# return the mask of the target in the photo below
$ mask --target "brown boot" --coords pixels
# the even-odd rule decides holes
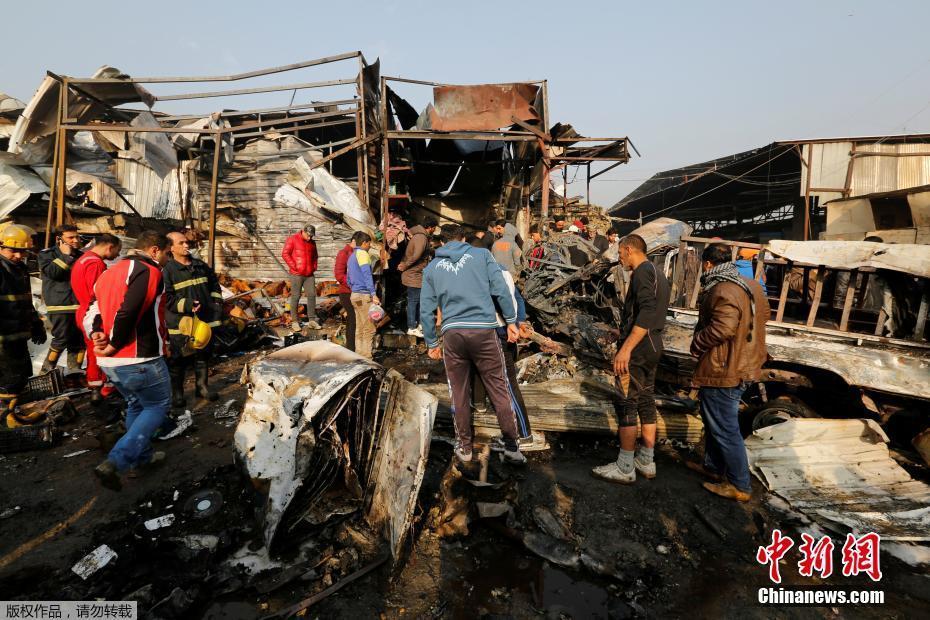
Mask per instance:
[[[745,492],[738,489],[729,482],[723,482],[717,483],[705,482],[702,486],[709,491],[719,496],[741,502],[748,502],[750,499],[750,493]]]
[[[721,474],[716,473],[708,469],[701,463],[690,461],[684,461],[687,468],[698,473],[715,482],[722,482],[724,478]]]

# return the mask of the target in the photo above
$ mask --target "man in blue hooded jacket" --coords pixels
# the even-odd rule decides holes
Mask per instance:
[[[516,342],[519,334],[516,325],[517,314],[514,299],[505,281],[500,267],[488,250],[474,247],[464,242],[465,231],[458,225],[442,226],[443,246],[436,251],[436,258],[424,269],[421,293],[420,321],[431,359],[443,359],[452,398],[453,416],[457,439],[456,456],[464,463],[472,460],[472,437],[471,366],[476,367],[497,415],[504,442],[504,460],[511,463],[522,464],[527,461],[519,450],[517,420],[510,395],[503,352],[496,332],[498,310],[506,325],[508,342]],[[436,310],[441,313],[440,331],[443,338],[442,349],[436,331]]]

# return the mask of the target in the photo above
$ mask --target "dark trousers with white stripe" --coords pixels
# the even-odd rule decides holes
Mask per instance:
[[[512,405],[516,414],[518,435],[522,439],[529,438],[532,434],[526,407],[517,376],[516,360],[517,352],[517,343],[508,343],[505,339],[501,339],[501,345],[505,360],[505,364],[511,396]],[[487,390],[473,367],[473,403],[483,404],[487,396]]]
[[[510,450],[517,450],[518,425],[503,352],[495,329],[450,329],[443,334],[443,357],[451,396],[455,429],[459,446],[464,451],[471,451],[473,438],[472,421],[472,365],[476,368],[495,410],[506,448]]]

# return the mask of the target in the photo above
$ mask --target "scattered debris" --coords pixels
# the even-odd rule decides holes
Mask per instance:
[[[207,518],[217,513],[221,508],[223,504],[223,496],[219,491],[212,489],[204,489],[192,494],[185,502],[184,507],[184,511],[196,518]]]
[[[62,458],[70,458],[84,454],[90,451],[89,449],[83,449],[85,450],[81,450],[64,455]]]
[[[71,570],[83,580],[87,579],[92,575],[104,567],[110,562],[118,557],[117,553],[104,543],[86,556],[73,566]]]
[[[0,514],[0,521],[14,516],[21,511],[21,506],[14,506],[4,510]]]
[[[150,531],[154,531],[161,528],[171,526],[175,521],[175,516],[172,512],[165,515],[145,521],[144,524],[145,528]]]
[[[230,399],[217,408],[214,412],[213,417],[216,419],[224,419],[237,417],[238,413],[234,408],[237,401],[234,399]]]
[[[910,541],[930,541],[930,485],[915,480],[889,456],[888,437],[876,422],[865,419],[837,420],[815,419],[792,419],[783,423],[757,430],[746,442],[751,470],[769,489],[824,526],[835,531],[876,532],[885,540]]]
[[[179,436],[185,432],[189,428],[193,425],[192,411],[187,410],[175,420],[177,426],[170,432],[158,438],[161,440],[168,440]]]

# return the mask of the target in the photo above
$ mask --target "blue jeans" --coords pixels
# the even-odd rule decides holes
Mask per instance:
[[[171,397],[170,379],[165,359],[160,357],[154,360],[125,366],[107,367],[102,369],[108,378],[127,402],[126,434],[118,440],[108,455],[108,459],[114,463],[120,472],[148,463],[152,457],[151,439],[167,418]]]
[[[413,287],[407,287],[407,325],[408,329],[416,329],[419,324],[419,313],[421,289]]]
[[[738,416],[740,399],[747,386],[742,385],[737,387],[727,388],[701,387],[699,391],[700,409],[705,428],[705,454],[704,465],[708,470],[724,475],[729,482],[742,491],[751,492],[751,487],[746,448],[740,430]]]

